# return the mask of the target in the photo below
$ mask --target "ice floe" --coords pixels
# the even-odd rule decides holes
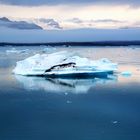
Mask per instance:
[[[125,71],[120,73],[122,74],[121,75],[125,77],[129,77],[133,74],[132,73],[131,71]]]
[[[104,58],[97,60],[91,60],[87,58],[84,58],[69,52],[65,51],[59,51],[61,52],[57,52],[49,54],[37,54],[33,56],[27,58],[21,61],[17,62],[16,66],[12,72],[19,75],[34,76],[60,77],[59,76],[67,77],[71,78],[72,76],[76,77],[75,76],[83,77],[81,76],[98,76],[106,76],[111,73],[112,73],[117,70],[117,64],[112,62],[106,58]]]
[[[16,48],[12,48],[8,50],[6,50],[7,55],[8,54],[15,54],[13,53],[17,54],[26,53],[30,50],[26,49],[22,50],[17,50]]]
[[[50,47],[45,47],[42,52],[45,53],[52,53],[52,52],[56,51],[56,48]]]

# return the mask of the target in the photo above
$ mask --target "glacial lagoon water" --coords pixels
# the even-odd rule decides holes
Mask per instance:
[[[99,48],[95,47],[55,47],[55,48],[43,46],[39,47],[15,47],[17,51],[9,51],[12,47],[0,47],[0,140],[60,140],[133,140],[140,140],[140,50],[139,46],[135,47],[134,46],[128,47],[103,47]],[[114,62],[117,62],[119,66],[118,72],[107,79],[50,79],[35,77],[31,77],[17,76],[12,74],[12,70],[15,66],[16,62],[34,54],[39,53],[60,51],[61,50],[72,51],[89,58],[93,59],[108,58]],[[120,73],[126,71],[130,71],[132,75],[123,75]]]

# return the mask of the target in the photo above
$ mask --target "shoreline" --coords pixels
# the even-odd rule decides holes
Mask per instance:
[[[0,42],[0,46],[63,46],[67,47],[72,46],[97,46],[99,47],[112,46],[136,46],[140,45],[140,41],[96,41],[92,42],[54,42],[38,43],[18,43],[4,42]]]

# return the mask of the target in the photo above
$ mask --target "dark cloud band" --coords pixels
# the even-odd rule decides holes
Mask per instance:
[[[115,4],[122,4],[135,5],[133,6],[138,5],[140,5],[140,0],[116,0],[118,1],[112,0],[0,0],[0,3],[4,4],[15,5],[33,6],[46,5],[52,5],[67,4],[102,4],[106,5],[105,4],[109,5],[110,3],[110,5]]]

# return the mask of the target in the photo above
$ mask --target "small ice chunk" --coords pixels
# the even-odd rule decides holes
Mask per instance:
[[[25,53],[29,51],[29,49],[21,50],[15,49],[17,48],[13,48],[5,51],[7,52],[5,53],[10,54],[18,54]]]
[[[121,73],[122,76],[129,77],[133,74],[132,73],[131,71],[125,71]]]
[[[47,47],[43,49],[44,54],[45,53],[48,52],[46,53],[50,53],[57,50],[55,49],[57,48],[51,48],[53,47],[49,48],[51,47]]]
[[[68,93],[66,92],[63,94],[68,95]]]
[[[112,121],[113,124],[117,124],[119,122],[115,120],[116,121]]]
[[[67,104],[71,104],[73,102],[68,100],[67,103]]]

